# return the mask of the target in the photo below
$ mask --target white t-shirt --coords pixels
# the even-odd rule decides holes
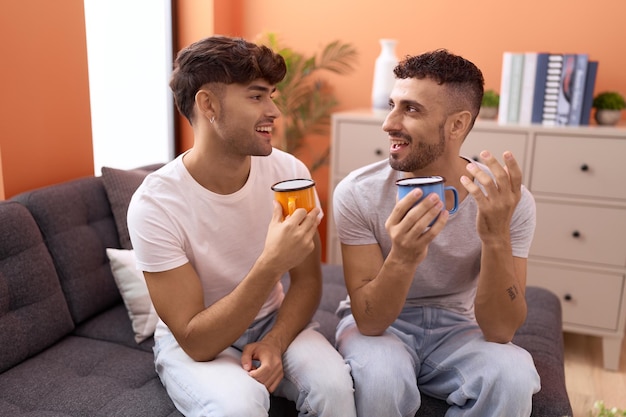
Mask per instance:
[[[481,242],[476,228],[477,206],[475,199],[469,194],[459,205],[457,212],[451,215],[445,227],[430,244],[427,256],[416,270],[413,281],[408,293],[405,306],[435,306],[449,309],[462,314],[473,316],[473,308],[481,257]],[[391,240],[384,226],[396,202],[397,187],[394,182],[404,174],[391,168],[387,160],[383,160],[356,170],[343,179],[335,189],[333,202],[334,216],[340,241],[348,245],[378,244],[385,259],[391,250]],[[522,186],[522,197],[513,214],[510,230],[513,256],[527,258],[536,223],[536,212],[534,198],[526,188]],[[349,298],[339,308],[340,314],[349,308]],[[482,169],[490,173],[486,166],[476,163]]]
[[[278,181],[295,178],[311,178],[309,171],[303,163],[290,154],[275,149],[268,157],[252,157],[249,177],[244,186],[233,194],[222,195],[211,192],[196,182],[183,164],[182,155],[155,172],[149,174],[133,196],[128,211],[128,225],[131,239],[136,256],[138,269],[149,272],[167,271],[190,262],[202,281],[205,306],[209,306],[232,291],[248,273],[264,247],[268,227],[272,216],[274,195],[271,186]],[[283,288],[279,281],[257,315],[257,320],[278,309],[284,297]]]

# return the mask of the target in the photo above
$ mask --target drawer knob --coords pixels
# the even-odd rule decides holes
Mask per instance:
[[[581,171],[585,172],[589,170],[589,166],[586,164],[582,164],[580,168]]]
[[[377,156],[381,156],[383,153],[383,151],[379,148],[375,150],[375,153]]]
[[[572,294],[565,294],[563,298],[564,300],[569,302],[570,301],[574,298],[570,295]]]
[[[577,230],[576,230],[572,232],[572,237],[575,238],[579,238],[581,235],[581,233]]]

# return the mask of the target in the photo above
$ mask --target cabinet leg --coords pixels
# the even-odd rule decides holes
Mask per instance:
[[[603,354],[604,368],[610,370],[617,371],[619,368],[620,356],[623,337],[615,338],[617,337],[602,337]]]

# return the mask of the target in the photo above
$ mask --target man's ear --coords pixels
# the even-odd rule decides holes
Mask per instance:
[[[208,120],[215,119],[219,106],[219,102],[215,93],[207,89],[203,89],[198,90],[195,96],[195,104],[198,117],[203,117]]]
[[[449,121],[450,125],[450,136],[456,140],[462,142],[468,133],[471,127],[472,116],[470,112],[465,110],[455,113],[451,115]]]

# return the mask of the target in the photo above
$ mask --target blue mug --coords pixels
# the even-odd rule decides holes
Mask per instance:
[[[428,176],[426,177],[418,177],[404,178],[396,181],[396,185],[398,186],[398,198],[400,199],[404,198],[407,194],[415,188],[421,188],[423,192],[422,197],[414,204],[417,204],[421,201],[428,195],[432,193],[436,193],[444,204],[444,210],[446,207],[445,191],[452,191],[454,198],[454,204],[452,209],[448,210],[449,214],[454,214],[458,208],[458,192],[453,186],[444,186],[444,178],[440,176]],[[435,222],[436,218],[431,224]]]

